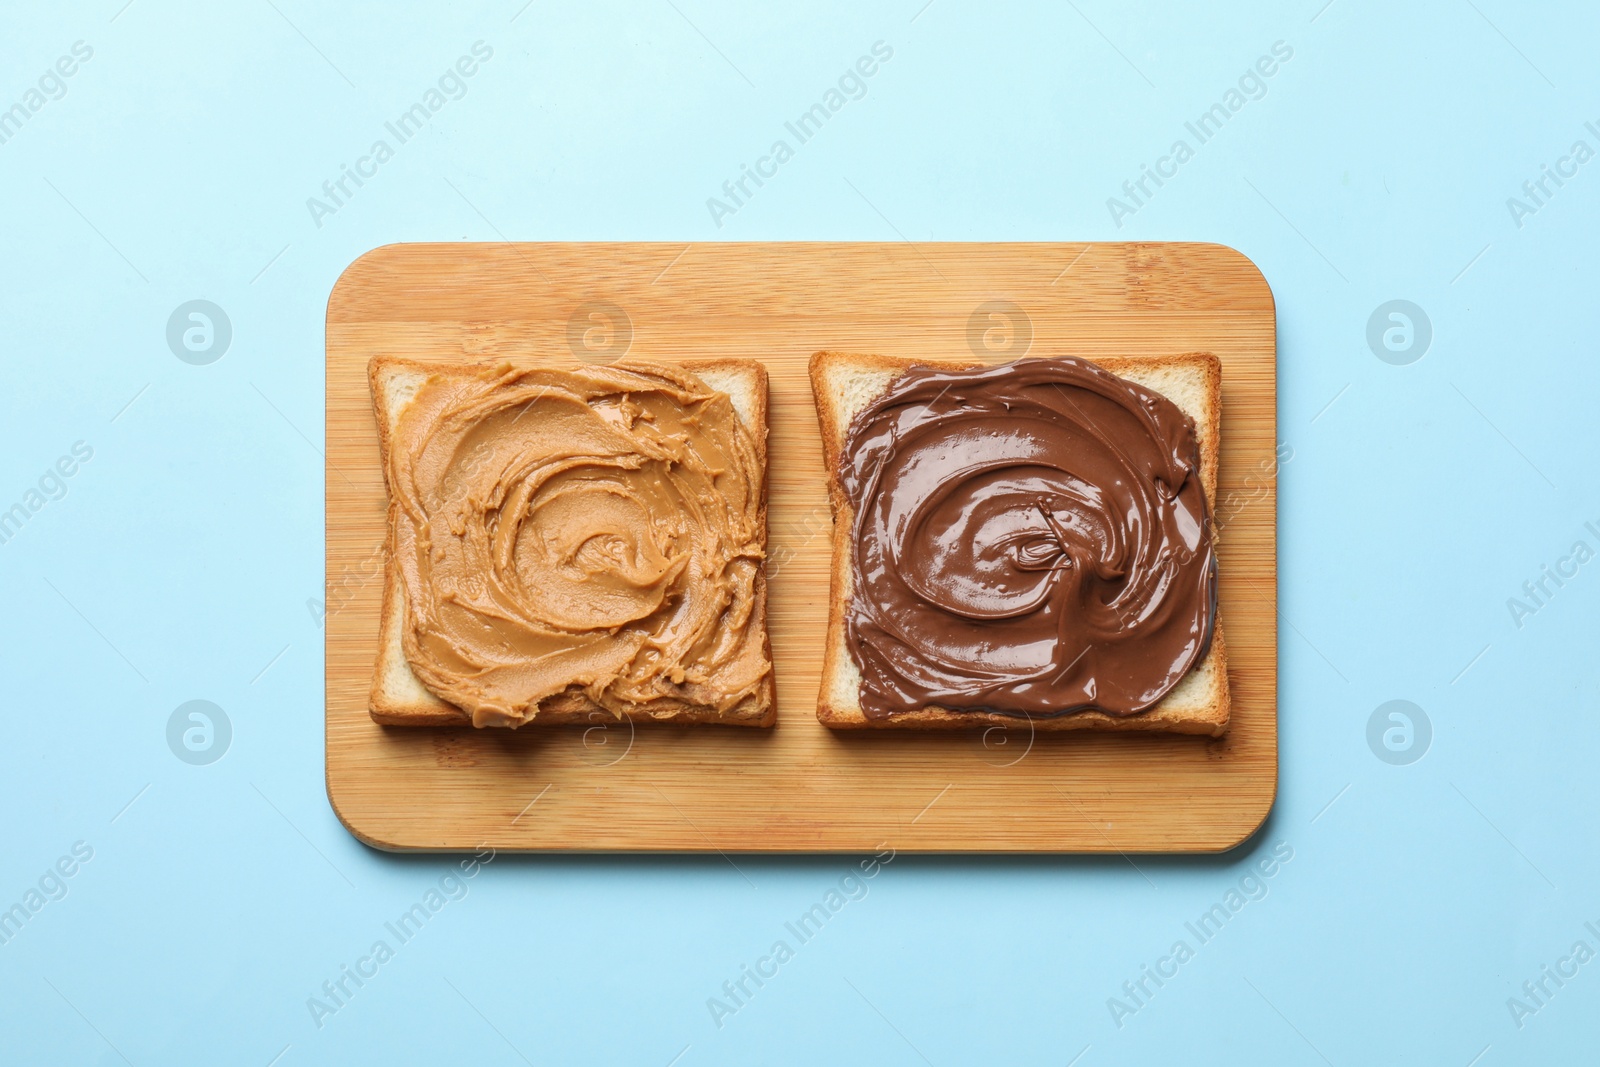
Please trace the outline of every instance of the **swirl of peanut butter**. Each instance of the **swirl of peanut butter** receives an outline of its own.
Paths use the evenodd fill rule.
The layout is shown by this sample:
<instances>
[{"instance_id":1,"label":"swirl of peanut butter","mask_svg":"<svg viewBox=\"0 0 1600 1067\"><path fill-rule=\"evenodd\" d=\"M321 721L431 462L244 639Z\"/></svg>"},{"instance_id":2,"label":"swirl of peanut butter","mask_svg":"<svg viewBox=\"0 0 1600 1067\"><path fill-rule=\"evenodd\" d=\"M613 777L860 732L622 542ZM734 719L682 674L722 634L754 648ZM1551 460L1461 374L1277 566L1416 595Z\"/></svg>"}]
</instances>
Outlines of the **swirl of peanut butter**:
<instances>
[{"instance_id":1,"label":"swirl of peanut butter","mask_svg":"<svg viewBox=\"0 0 1600 1067\"><path fill-rule=\"evenodd\" d=\"M402 643L413 672L432 692L468 712L476 726L517 726L536 718L540 702L574 688L617 717L648 718L656 701L680 701L727 710L757 690L771 669L763 640L752 623L765 538L762 472L756 443L728 397L682 369L642 359L571 370L495 368L475 377L434 376L424 384L397 423L388 448L395 548L407 608Z\"/></svg>"},{"instance_id":2,"label":"swirl of peanut butter","mask_svg":"<svg viewBox=\"0 0 1600 1067\"><path fill-rule=\"evenodd\" d=\"M1215 561L1194 425L1169 399L1081 360L1053 357L976 369L911 368L853 419L840 452L841 487L854 508L851 557L853 592L845 621L848 647L861 672L860 702L868 718L883 718L929 706L1045 717L1091 708L1120 716L1152 707L1206 654L1216 610Z\"/></svg>"}]
</instances>

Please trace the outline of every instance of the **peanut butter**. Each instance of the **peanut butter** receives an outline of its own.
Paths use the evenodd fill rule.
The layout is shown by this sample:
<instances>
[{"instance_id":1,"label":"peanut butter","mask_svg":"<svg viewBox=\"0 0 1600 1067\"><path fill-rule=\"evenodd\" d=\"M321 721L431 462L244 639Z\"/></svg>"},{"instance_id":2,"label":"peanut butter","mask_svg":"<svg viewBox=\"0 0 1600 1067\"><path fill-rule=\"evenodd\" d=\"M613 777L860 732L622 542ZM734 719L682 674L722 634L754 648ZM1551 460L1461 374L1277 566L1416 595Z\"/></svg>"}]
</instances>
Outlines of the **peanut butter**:
<instances>
[{"instance_id":1,"label":"peanut butter","mask_svg":"<svg viewBox=\"0 0 1600 1067\"><path fill-rule=\"evenodd\" d=\"M392 531L407 610L402 645L414 673L434 693L469 713L475 726L519 726L536 718L540 702L575 687L612 715L648 719L656 701L681 701L726 711L757 690L772 668L752 612L758 611L758 575L764 555L763 473L753 433L741 421L730 398L679 368L642 360L570 370L495 368L471 379L440 376L429 379L399 419L388 446Z\"/></svg>"}]
</instances>

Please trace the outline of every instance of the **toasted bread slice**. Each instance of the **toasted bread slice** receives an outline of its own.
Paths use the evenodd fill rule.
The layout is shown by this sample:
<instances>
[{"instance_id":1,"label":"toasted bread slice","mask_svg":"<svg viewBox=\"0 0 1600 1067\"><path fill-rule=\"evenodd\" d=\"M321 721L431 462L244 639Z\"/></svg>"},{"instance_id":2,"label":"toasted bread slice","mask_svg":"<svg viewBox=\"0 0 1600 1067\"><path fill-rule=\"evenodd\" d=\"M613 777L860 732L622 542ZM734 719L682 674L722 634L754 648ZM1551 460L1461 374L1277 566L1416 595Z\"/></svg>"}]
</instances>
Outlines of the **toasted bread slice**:
<instances>
[{"instance_id":1,"label":"toasted bread slice","mask_svg":"<svg viewBox=\"0 0 1600 1067\"><path fill-rule=\"evenodd\" d=\"M875 355L821 351L811 357L810 377L819 420L834 523L830 604L817 716L824 725L837 729L893 728L946 729L1016 725L1030 717L931 706L883 719L868 719L859 703L861 675L845 641L845 618L852 594L851 545L855 511L839 484L839 454L852 419L908 368L922 362L957 369L989 365L973 361L921 361ZM1154 708L1127 717L1089 710L1051 717L1031 717L1032 728L1042 731L1080 730L1159 731L1220 736L1226 731L1230 708L1225 641L1219 616L1208 653ZM1218 470L1221 399L1221 362L1210 352L1159 357L1109 357L1093 361L1104 369L1163 394L1196 422L1201 480L1208 501L1214 506Z\"/></svg>"},{"instance_id":2,"label":"toasted bread slice","mask_svg":"<svg viewBox=\"0 0 1600 1067\"><path fill-rule=\"evenodd\" d=\"M389 532L386 548L378 652L369 706L371 717L380 724L399 726L471 726L469 713L439 698L415 676L405 656L402 640L406 609L401 573L393 554L394 506L391 493ZM728 394L741 421L750 429L757 448L760 509L758 527L765 535L768 378L764 366L753 360L720 359L677 363L716 391ZM388 479L390 438L402 413L431 377L439 375L476 375L484 369L484 364L437 364L378 355L369 362L369 379L380 440L380 462ZM776 721L775 680L770 671L757 691L727 711L674 699L655 700L628 715L635 723L714 724L769 727ZM613 721L612 715L586 696L579 685L541 701L532 725L592 724ZM764 565L757 576L750 625L758 627L764 653L771 662L770 640L766 624L767 584Z\"/></svg>"}]
</instances>

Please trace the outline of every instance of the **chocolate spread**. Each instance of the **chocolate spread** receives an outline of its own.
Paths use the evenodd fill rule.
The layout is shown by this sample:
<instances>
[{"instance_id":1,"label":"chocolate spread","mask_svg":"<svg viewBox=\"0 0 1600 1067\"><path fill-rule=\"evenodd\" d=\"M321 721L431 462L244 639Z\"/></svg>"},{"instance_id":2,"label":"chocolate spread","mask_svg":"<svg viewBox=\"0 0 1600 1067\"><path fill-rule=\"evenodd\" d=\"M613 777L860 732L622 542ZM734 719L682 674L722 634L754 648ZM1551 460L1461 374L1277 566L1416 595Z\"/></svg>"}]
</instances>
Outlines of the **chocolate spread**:
<instances>
[{"instance_id":1,"label":"chocolate spread","mask_svg":"<svg viewBox=\"0 0 1600 1067\"><path fill-rule=\"evenodd\" d=\"M914 366L852 420L840 454L841 487L854 508L851 568L853 588L845 621L848 647L861 672L860 703L868 718L882 718L930 706L1047 717L1091 708L1117 715L1133 715L1154 705L1206 654L1216 607L1216 570L1194 423L1167 398L1079 359L1052 357L969 370Z\"/></svg>"},{"instance_id":2,"label":"chocolate spread","mask_svg":"<svg viewBox=\"0 0 1600 1067\"><path fill-rule=\"evenodd\" d=\"M573 370L495 368L473 378L435 376L426 381L398 421L388 447L394 543L407 609L402 645L414 672L431 691L468 712L475 725L516 726L535 718L540 701L574 686L619 718L664 698L728 709L758 689L771 668L752 618L764 548L763 477L757 445L727 395L671 365L634 360Z\"/></svg>"}]
</instances>

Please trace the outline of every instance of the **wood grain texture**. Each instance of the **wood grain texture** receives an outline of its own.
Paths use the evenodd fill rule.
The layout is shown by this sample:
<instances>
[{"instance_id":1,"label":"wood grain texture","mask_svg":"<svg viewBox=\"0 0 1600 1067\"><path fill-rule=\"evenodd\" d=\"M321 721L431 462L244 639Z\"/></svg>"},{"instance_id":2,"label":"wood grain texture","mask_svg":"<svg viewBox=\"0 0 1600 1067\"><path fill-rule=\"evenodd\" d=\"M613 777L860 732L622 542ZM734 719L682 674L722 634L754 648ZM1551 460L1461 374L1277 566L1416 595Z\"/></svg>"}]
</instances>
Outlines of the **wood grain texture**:
<instances>
[{"instance_id":1,"label":"wood grain texture","mask_svg":"<svg viewBox=\"0 0 1600 1067\"><path fill-rule=\"evenodd\" d=\"M353 835L380 848L420 850L760 851L866 851L885 842L902 851L1219 851L1243 841L1265 818L1276 792L1275 314L1270 288L1249 259L1226 247L1198 244L624 244L394 244L363 255L336 282L327 310L327 463L326 776L332 806ZM1223 360L1222 462L1217 500L1221 617L1228 632L1234 719L1226 737L1036 733L1026 727L931 734L830 732L814 718L828 599L829 511L806 361L821 348L937 359L1011 359L1026 355L1145 355L1213 351ZM759 358L770 371L769 614L778 684L778 726L770 731L620 725L503 731L376 726L366 712L378 632L385 498L365 363L380 352L425 360L571 361L626 334L605 327L602 305L623 310L631 332L628 353L662 359ZM1016 323L973 313L997 300L1022 310Z\"/></svg>"}]
</instances>

